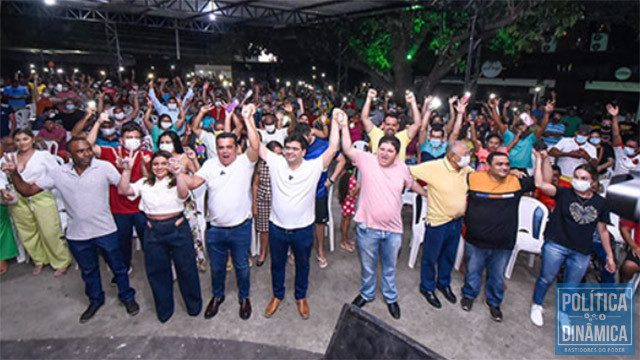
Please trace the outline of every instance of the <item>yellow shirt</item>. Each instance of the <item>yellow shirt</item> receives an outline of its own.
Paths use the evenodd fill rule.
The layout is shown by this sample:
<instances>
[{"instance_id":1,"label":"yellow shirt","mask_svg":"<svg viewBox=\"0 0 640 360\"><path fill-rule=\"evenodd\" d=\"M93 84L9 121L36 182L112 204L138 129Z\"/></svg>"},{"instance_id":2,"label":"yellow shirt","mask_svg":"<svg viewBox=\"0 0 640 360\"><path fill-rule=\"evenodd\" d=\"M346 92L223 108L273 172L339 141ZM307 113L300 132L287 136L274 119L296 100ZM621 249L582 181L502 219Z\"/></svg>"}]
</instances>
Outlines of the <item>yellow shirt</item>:
<instances>
[{"instance_id":1,"label":"yellow shirt","mask_svg":"<svg viewBox=\"0 0 640 360\"><path fill-rule=\"evenodd\" d=\"M406 156L406 149L411 140L408 135L407 129L402 131L398 132L394 135L400 142L400 150L398 156L399 160L404 163ZM379 141L386 134L378 126L374 126L368 134L371 142L372 153L377 153Z\"/></svg>"},{"instance_id":2,"label":"yellow shirt","mask_svg":"<svg viewBox=\"0 0 640 360\"><path fill-rule=\"evenodd\" d=\"M427 183L428 203L427 217L426 222L431 226L438 226L460 217L465 213L468 186L467 181L467 175L473 171L470 167L466 166L459 171L455 170L449 161L446 157L442 159L435 160L409 167L410 171L415 178Z\"/></svg>"}]
</instances>

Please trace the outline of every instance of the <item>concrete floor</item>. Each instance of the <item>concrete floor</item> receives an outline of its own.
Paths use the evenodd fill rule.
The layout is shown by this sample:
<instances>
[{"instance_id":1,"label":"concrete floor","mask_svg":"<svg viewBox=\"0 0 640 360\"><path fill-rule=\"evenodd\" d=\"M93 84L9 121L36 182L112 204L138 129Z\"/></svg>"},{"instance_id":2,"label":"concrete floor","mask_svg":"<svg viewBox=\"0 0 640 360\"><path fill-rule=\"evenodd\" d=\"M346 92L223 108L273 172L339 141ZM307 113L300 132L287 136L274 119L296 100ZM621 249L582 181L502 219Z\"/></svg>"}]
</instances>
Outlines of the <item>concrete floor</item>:
<instances>
[{"instance_id":1,"label":"concrete floor","mask_svg":"<svg viewBox=\"0 0 640 360\"><path fill-rule=\"evenodd\" d=\"M187 315L176 288L177 305L175 314L166 324L160 324L155 315L152 295L144 272L142 252L136 252L131 281L142 309L136 317L129 317L118 300L116 289L109 287L110 274L105 264L101 268L107 303L89 323L80 325L77 320L88 304L80 272L72 268L63 278L54 278L50 267L38 276L31 275L32 265L12 264L9 272L0 278L0 340L84 337L137 336L152 337L169 336L236 340L287 347L324 354L343 304L351 301L357 295L360 284L360 267L357 253L350 254L337 247L336 251L328 254L329 267L319 269L316 261L312 261L308 298L312 316L306 321L299 317L293 296L294 266L287 265L287 297L274 317L266 319L262 314L272 294L268 261L262 268L251 268L251 297L254 313L247 322L238 318L237 291L233 272L227 278L227 300L216 317L207 321L201 315L194 319ZM504 323L495 323L489 318L488 310L478 298L471 313L461 311L459 303L454 305L443 300L443 309L433 309L419 293L419 259L416 269L408 269L410 207L404 207L405 239L398 264L398 287L402 318L396 321L389 315L381 295L363 309L449 359L554 359L554 297L551 291L546 297L545 327L538 328L529 321L529 311L534 282L539 270L539 260L531 270L525 258L519 259L511 279L507 281L508 289L502 309L504 314ZM209 271L200 274L204 304L211 298L211 280ZM452 287L457 294L463 283L462 275L454 270ZM618 357L637 359L640 352L640 341L636 341L636 356ZM640 301L637 295L635 299L636 319L640 306Z\"/></svg>"}]
</instances>

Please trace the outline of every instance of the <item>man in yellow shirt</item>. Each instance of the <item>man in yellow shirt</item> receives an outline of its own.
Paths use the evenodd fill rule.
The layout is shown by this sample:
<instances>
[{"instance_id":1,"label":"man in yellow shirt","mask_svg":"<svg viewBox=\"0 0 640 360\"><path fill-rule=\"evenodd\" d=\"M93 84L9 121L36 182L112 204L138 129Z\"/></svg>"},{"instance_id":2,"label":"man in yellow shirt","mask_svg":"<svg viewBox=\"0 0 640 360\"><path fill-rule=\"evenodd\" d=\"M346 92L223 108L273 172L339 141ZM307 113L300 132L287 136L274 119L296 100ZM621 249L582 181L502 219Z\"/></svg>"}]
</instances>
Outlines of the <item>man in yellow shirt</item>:
<instances>
[{"instance_id":1,"label":"man in yellow shirt","mask_svg":"<svg viewBox=\"0 0 640 360\"><path fill-rule=\"evenodd\" d=\"M421 277L420 290L430 304L436 308L440 308L441 304L435 293L436 288L442 292L446 299L452 303L456 303L456 298L450 287L451 273L456 256L458 244L461 233L462 220L466 207L466 200L468 187L467 180L467 175L473 171L468 165L470 161L470 150L462 141L455 141L449 144L445 158L408 167L416 179L427 183L428 205L426 227L421 265ZM438 267L436 280L436 262Z\"/></svg>"},{"instance_id":2,"label":"man in yellow shirt","mask_svg":"<svg viewBox=\"0 0 640 360\"><path fill-rule=\"evenodd\" d=\"M372 102L377 95L376 89L369 89L365 103L362 110L361 117L363 128L368 135L371 141L372 153L377 153L380 139L385 135L393 135L399 140L401 145L398 157L400 161L404 162L406 157L406 149L413 138L417 135L420 128L421 118L417 105L415 97L413 93L408 92L405 97L406 102L412 113L413 124L409 125L405 130L399 131L400 125L398 117L392 114L386 114L382 124L379 128L372 122L369 116Z\"/></svg>"}]
</instances>

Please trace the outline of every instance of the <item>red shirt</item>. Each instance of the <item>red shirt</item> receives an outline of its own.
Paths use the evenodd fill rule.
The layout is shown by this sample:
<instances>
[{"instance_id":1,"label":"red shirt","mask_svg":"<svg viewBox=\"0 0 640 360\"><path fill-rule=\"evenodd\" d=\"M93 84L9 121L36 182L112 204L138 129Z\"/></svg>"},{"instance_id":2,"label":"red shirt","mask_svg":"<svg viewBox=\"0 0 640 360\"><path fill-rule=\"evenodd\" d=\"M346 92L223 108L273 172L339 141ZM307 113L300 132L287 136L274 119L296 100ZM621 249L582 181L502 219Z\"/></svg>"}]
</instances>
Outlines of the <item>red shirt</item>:
<instances>
[{"instance_id":1,"label":"red shirt","mask_svg":"<svg viewBox=\"0 0 640 360\"><path fill-rule=\"evenodd\" d=\"M620 225L620 227L624 226L632 229L633 231L633 241L635 242L636 246L640 246L640 223L634 222L624 219L620 219L619 227Z\"/></svg>"},{"instance_id":2,"label":"red shirt","mask_svg":"<svg viewBox=\"0 0 640 360\"><path fill-rule=\"evenodd\" d=\"M54 141L58 142L58 151L62 150L66 150L66 139L67 135L65 130L61 125L56 125L53 131L50 132L44 127L39 131L38 136L45 140L50 141Z\"/></svg>"},{"instance_id":3,"label":"red shirt","mask_svg":"<svg viewBox=\"0 0 640 360\"><path fill-rule=\"evenodd\" d=\"M210 111L209 115L217 121L224 121L226 117L225 108L223 107L219 107L216 106Z\"/></svg>"},{"instance_id":4,"label":"red shirt","mask_svg":"<svg viewBox=\"0 0 640 360\"><path fill-rule=\"evenodd\" d=\"M132 214L140 212L139 205L140 198L138 198L134 201L129 200L127 196L121 195L118 194L117 187L113 185L109 187L110 203L112 214ZM129 151L121 147L115 148L101 147L101 154L100 159L112 163L120 174L123 170L116 166L116 153L125 156L129 156ZM139 150L134 160L134 165L131 174L131 183L138 181L142 176L142 161L140 153L151 156L153 153L143 150Z\"/></svg>"}]
</instances>

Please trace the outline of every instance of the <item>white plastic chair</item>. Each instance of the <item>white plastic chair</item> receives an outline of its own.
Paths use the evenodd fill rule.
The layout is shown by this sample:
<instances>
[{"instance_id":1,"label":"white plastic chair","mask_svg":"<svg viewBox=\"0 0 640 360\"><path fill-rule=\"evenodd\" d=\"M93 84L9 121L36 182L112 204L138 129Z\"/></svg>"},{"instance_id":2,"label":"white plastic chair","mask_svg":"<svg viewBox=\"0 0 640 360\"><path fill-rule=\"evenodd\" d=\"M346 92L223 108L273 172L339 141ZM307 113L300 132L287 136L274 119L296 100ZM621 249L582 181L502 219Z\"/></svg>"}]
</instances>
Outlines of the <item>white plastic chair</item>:
<instances>
[{"instance_id":1,"label":"white plastic chair","mask_svg":"<svg viewBox=\"0 0 640 360\"><path fill-rule=\"evenodd\" d=\"M413 269L415 264L420 246L423 242L425 230L425 219L427 212L427 199L416 193L412 202L412 233L408 266Z\"/></svg>"},{"instance_id":2,"label":"white plastic chair","mask_svg":"<svg viewBox=\"0 0 640 360\"><path fill-rule=\"evenodd\" d=\"M612 236L615 241L620 244L624 244L625 242L620 232L619 227L620 217L616 214L611 212L610 215L611 225L607 224L607 229Z\"/></svg>"},{"instance_id":3,"label":"white plastic chair","mask_svg":"<svg viewBox=\"0 0 640 360\"><path fill-rule=\"evenodd\" d=\"M34 121L36 118L36 104L34 103L28 103L30 104L26 104L26 109L30 110L29 111L28 121Z\"/></svg>"},{"instance_id":4,"label":"white plastic chair","mask_svg":"<svg viewBox=\"0 0 640 360\"><path fill-rule=\"evenodd\" d=\"M14 116L15 116L16 123L18 128L21 128L27 126L29 122L29 118L30 110L26 108L21 109L16 111Z\"/></svg>"},{"instance_id":5,"label":"white plastic chair","mask_svg":"<svg viewBox=\"0 0 640 360\"><path fill-rule=\"evenodd\" d=\"M58 151L59 145L57 141L45 140L44 141L47 146L47 148L48 152L54 155L58 155Z\"/></svg>"},{"instance_id":6,"label":"white plastic chair","mask_svg":"<svg viewBox=\"0 0 640 360\"><path fill-rule=\"evenodd\" d=\"M326 228L326 232L328 233L329 243L329 248L332 253L335 249L335 228L334 223L332 206L333 192L335 186L331 186L328 191L328 220Z\"/></svg>"},{"instance_id":7,"label":"white plastic chair","mask_svg":"<svg viewBox=\"0 0 640 360\"><path fill-rule=\"evenodd\" d=\"M412 205L414 201L415 197L415 193L414 192L409 190L410 189L405 189L402 195L402 199L403 205Z\"/></svg>"},{"instance_id":8,"label":"white plastic chair","mask_svg":"<svg viewBox=\"0 0 640 360\"><path fill-rule=\"evenodd\" d=\"M520 201L518 209L518 229L516 243L513 250L505 271L505 277L510 278L519 252L523 251L534 254L540 254L544 243L544 233L547 223L549 215L549 210L543 203L531 197L523 196ZM535 213L539 208L542 213L542 217L540 221L538 232L538 236L534 238L534 217ZM533 257L530 257L529 266L533 267Z\"/></svg>"},{"instance_id":9,"label":"white plastic chair","mask_svg":"<svg viewBox=\"0 0 640 360\"><path fill-rule=\"evenodd\" d=\"M252 222L251 231L251 255L254 256L258 256L260 253L260 246L259 237L257 236L255 218L254 218Z\"/></svg>"}]
</instances>

